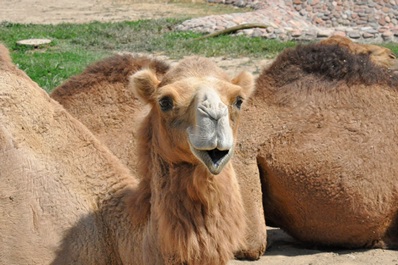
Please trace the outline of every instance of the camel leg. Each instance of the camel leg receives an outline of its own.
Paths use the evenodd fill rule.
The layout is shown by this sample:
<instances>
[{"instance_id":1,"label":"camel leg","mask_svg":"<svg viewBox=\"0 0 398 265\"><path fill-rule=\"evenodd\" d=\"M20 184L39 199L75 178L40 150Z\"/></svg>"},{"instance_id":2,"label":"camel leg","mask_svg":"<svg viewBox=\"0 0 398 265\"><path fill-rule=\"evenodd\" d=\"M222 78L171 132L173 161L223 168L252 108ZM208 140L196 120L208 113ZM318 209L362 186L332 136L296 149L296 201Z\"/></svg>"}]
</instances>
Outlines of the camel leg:
<instances>
[{"instance_id":1,"label":"camel leg","mask_svg":"<svg viewBox=\"0 0 398 265\"><path fill-rule=\"evenodd\" d=\"M234 165L241 189L241 191L247 218L247 229L246 236L247 248L235 254L238 259L245 259L254 260L259 259L265 250L267 241L266 238L266 228L262 200L262 195L259 172L256 161L255 159L243 159L241 155L237 153L234 159Z\"/></svg>"}]
</instances>

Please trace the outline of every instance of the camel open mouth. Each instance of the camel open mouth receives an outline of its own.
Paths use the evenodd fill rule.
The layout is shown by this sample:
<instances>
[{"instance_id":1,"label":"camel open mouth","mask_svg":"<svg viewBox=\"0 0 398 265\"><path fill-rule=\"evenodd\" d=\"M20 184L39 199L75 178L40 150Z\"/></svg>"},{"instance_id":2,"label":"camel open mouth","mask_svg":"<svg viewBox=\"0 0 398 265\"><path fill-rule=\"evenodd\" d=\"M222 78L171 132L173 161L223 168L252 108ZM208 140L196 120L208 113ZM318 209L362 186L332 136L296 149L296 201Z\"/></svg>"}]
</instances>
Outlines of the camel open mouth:
<instances>
[{"instance_id":1,"label":"camel open mouth","mask_svg":"<svg viewBox=\"0 0 398 265\"><path fill-rule=\"evenodd\" d=\"M229 151L230 150L220 150L216 148L216 149L211 150L207 151L208 154L210 158L214 164L219 164L226 155L228 155Z\"/></svg>"},{"instance_id":2,"label":"camel open mouth","mask_svg":"<svg viewBox=\"0 0 398 265\"><path fill-rule=\"evenodd\" d=\"M231 157L233 152L233 149L225 150L214 149L210 150L200 150L195 148L191 145L191 149L193 153L208 169L212 174L216 175L220 173L226 164L227 164Z\"/></svg>"}]
</instances>

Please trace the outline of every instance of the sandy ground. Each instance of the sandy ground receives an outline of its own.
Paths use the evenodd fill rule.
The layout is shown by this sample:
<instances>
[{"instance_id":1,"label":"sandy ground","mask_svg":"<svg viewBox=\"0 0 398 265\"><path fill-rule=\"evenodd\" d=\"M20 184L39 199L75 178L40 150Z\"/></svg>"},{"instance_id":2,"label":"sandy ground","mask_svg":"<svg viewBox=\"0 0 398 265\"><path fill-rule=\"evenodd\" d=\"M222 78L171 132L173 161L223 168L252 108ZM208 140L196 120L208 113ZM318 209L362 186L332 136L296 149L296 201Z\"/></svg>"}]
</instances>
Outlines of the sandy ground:
<instances>
[{"instance_id":1,"label":"sandy ground","mask_svg":"<svg viewBox=\"0 0 398 265\"><path fill-rule=\"evenodd\" d=\"M70 22L81 23L95 21L100 21L104 22L134 20L153 18L199 16L205 16L209 10L203 9L192 8L193 5L186 5L167 3L172 1L162 0L153 1L119 0L20 0L0 0L0 21L6 21L22 23L51 24L55 24L65 22Z\"/></svg>"},{"instance_id":2,"label":"sandy ground","mask_svg":"<svg viewBox=\"0 0 398 265\"><path fill-rule=\"evenodd\" d=\"M0 22L5 21L23 23L40 23L53 24L65 22L73 22L82 23L92 21L113 21L134 20L151 18L170 17L199 16L209 15L207 10L201 10L191 5L178 5L169 3L165 0L151 1L115 0L17 0L0 0ZM375 249L377 250L327 250L311 248L296 241L279 229L269 228L268 233L269 248L259 261L252 262L244 261L230 261L231 265L249 264L256 265L357 265L363 264L376 265L398 265L398 251ZM270 60L251 60L247 58L213 58L218 64L232 74L244 69L256 74L264 65L268 64Z\"/></svg>"}]
</instances>

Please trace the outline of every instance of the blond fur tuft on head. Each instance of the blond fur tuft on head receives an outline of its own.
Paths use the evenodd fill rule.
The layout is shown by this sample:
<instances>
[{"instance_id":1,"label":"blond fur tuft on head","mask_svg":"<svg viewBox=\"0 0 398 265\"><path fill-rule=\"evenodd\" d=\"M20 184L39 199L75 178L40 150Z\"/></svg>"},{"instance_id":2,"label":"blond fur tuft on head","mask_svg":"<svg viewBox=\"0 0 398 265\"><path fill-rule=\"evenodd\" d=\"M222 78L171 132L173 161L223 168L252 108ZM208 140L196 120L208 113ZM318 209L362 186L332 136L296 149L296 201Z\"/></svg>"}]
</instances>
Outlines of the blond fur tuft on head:
<instances>
[{"instance_id":1,"label":"blond fur tuft on head","mask_svg":"<svg viewBox=\"0 0 398 265\"><path fill-rule=\"evenodd\" d=\"M129 87L137 97L138 98L144 103L149 103L153 101L153 96L160 82L160 81L157 77L155 72L153 70L149 69L143 69L130 76L129 81Z\"/></svg>"},{"instance_id":2,"label":"blond fur tuft on head","mask_svg":"<svg viewBox=\"0 0 398 265\"><path fill-rule=\"evenodd\" d=\"M242 91L245 95L246 98L248 98L252 95L255 90L255 85L254 76L250 73L246 71L242 71L242 72L238 74L235 78L232 79L232 83L241 87L242 87Z\"/></svg>"}]
</instances>

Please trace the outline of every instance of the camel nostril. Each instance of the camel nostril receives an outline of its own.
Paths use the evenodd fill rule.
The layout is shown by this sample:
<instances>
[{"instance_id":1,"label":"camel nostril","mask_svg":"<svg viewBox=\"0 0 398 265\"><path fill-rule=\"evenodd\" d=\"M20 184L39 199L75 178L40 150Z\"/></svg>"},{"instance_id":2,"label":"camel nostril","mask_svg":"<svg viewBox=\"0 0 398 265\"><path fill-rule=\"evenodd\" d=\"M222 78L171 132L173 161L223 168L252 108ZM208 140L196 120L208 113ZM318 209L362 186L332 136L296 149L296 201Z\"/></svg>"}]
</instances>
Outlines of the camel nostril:
<instances>
[{"instance_id":1,"label":"camel nostril","mask_svg":"<svg viewBox=\"0 0 398 265\"><path fill-rule=\"evenodd\" d=\"M208 154L214 164L218 164L222 159L223 158L227 155L228 155L229 151L230 150L224 150L215 149L207 151Z\"/></svg>"}]
</instances>

